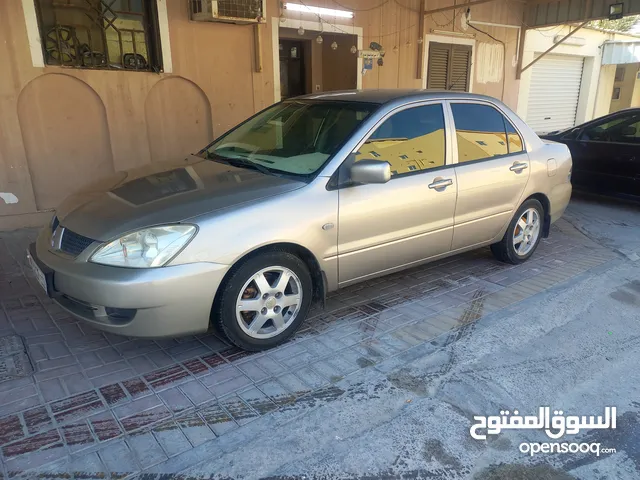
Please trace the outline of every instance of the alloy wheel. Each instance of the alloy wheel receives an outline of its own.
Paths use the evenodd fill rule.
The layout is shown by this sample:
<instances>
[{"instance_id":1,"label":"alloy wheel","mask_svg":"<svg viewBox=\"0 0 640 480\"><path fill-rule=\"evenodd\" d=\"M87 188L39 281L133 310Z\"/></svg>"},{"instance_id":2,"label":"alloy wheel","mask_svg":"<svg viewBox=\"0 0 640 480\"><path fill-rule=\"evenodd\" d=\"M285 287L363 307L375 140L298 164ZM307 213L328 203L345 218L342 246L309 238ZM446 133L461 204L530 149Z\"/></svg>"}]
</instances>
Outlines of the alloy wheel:
<instances>
[{"instance_id":1,"label":"alloy wheel","mask_svg":"<svg viewBox=\"0 0 640 480\"><path fill-rule=\"evenodd\" d=\"M515 226L513 234L513 245L516 252L519 256L525 256L535 247L540 233L540 227L541 225L539 212L534 208L529 208L523 212Z\"/></svg>"},{"instance_id":2,"label":"alloy wheel","mask_svg":"<svg viewBox=\"0 0 640 480\"><path fill-rule=\"evenodd\" d=\"M236 319L241 329L249 336L256 339L267 339L281 334L292 324L299 312L302 304L302 290L301 281L295 273L287 268L278 266L264 268L257 272L244 284L236 301Z\"/></svg>"}]
</instances>

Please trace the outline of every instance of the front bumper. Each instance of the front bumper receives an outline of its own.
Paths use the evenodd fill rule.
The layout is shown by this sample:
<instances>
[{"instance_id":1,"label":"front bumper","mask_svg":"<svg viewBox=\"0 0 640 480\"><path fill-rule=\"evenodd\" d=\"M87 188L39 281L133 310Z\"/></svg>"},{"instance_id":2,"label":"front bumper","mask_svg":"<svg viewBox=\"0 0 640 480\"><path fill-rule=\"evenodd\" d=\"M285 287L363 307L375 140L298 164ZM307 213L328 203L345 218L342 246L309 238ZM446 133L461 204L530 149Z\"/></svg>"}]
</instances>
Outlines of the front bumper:
<instances>
[{"instance_id":1,"label":"front bumper","mask_svg":"<svg viewBox=\"0 0 640 480\"><path fill-rule=\"evenodd\" d=\"M74 316L101 330L128 336L154 338L179 336L202 332L208 329L211 309L216 292L229 268L225 265L210 263L196 263L149 269L130 269L93 264L83 259L72 259L50 250L50 233L44 228L29 253L44 270L50 269L47 276L50 283L49 294L57 304Z\"/></svg>"}]
</instances>

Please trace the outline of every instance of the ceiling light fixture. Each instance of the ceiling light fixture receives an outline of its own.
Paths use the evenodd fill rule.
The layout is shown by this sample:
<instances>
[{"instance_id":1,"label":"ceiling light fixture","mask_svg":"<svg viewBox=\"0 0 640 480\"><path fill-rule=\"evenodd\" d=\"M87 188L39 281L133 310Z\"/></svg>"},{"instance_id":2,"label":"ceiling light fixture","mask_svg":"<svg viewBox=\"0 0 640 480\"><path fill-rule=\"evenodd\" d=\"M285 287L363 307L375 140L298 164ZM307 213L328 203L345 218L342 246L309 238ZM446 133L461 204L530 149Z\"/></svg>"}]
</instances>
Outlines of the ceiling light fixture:
<instances>
[{"instance_id":1,"label":"ceiling light fixture","mask_svg":"<svg viewBox=\"0 0 640 480\"><path fill-rule=\"evenodd\" d=\"M623 18L624 14L624 4L622 3L614 3L616 4L611 4L609 7L609 20L615 20Z\"/></svg>"},{"instance_id":2,"label":"ceiling light fixture","mask_svg":"<svg viewBox=\"0 0 640 480\"><path fill-rule=\"evenodd\" d=\"M285 3L285 9L293 11L305 13L309 13L319 15L331 16L345 18L353 18L354 15L352 11L339 10L305 5L292 3Z\"/></svg>"}]
</instances>

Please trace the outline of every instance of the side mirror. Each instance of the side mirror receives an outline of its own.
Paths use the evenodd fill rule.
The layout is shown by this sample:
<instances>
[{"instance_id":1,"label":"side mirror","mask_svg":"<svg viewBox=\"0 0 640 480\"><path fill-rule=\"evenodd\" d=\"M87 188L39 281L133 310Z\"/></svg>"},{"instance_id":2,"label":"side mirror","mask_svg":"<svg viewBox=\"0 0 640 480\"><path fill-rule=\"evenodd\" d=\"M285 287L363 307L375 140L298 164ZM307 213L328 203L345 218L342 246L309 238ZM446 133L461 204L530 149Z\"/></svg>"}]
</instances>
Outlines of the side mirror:
<instances>
[{"instance_id":1,"label":"side mirror","mask_svg":"<svg viewBox=\"0 0 640 480\"><path fill-rule=\"evenodd\" d=\"M391 170L390 165L387 161L371 160L362 160L354 163L350 168L350 177L353 182L363 184L380 184L387 183L391 177Z\"/></svg>"}]
</instances>

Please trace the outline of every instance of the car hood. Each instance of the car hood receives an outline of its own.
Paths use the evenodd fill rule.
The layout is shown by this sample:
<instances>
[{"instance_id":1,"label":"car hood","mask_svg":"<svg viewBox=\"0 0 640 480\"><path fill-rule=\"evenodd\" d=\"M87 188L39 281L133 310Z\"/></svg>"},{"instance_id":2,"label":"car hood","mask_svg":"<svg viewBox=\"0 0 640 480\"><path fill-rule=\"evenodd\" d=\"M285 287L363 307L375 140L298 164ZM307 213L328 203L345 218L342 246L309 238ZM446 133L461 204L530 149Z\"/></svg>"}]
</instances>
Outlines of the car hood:
<instances>
[{"instance_id":1,"label":"car hood","mask_svg":"<svg viewBox=\"0 0 640 480\"><path fill-rule=\"evenodd\" d=\"M264 174L255 170L240 168L190 155L187 159L177 162L152 164L136 169L118 173L88 186L67 198L57 210L58 219L65 228L92 239L105 241L129 231L153 225L180 222L196 216L287 192L302 187L306 183L287 178Z\"/></svg>"}]
</instances>

